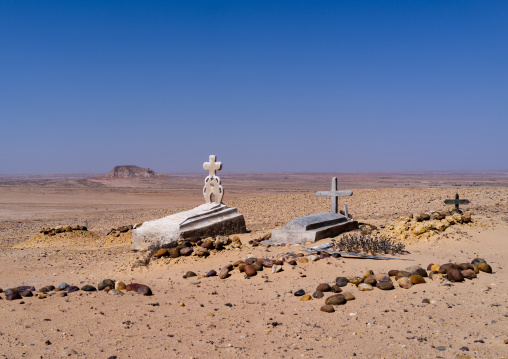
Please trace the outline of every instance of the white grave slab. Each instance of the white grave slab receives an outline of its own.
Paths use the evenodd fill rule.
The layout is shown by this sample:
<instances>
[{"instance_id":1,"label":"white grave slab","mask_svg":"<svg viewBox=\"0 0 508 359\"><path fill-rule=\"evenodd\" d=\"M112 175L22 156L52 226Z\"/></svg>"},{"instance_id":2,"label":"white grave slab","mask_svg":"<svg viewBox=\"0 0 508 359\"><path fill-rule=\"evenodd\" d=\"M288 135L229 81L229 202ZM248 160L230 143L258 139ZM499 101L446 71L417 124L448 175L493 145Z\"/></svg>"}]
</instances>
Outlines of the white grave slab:
<instances>
[{"instance_id":1,"label":"white grave slab","mask_svg":"<svg viewBox=\"0 0 508 359\"><path fill-rule=\"evenodd\" d=\"M222 201L224 193L220 178L214 173L222 168L221 162L216 162L216 156L211 154L209 162L205 162L203 166L204 170L209 170L209 174L205 180L205 184L203 191L206 203L188 211L178 213L162 218L144 222L142 226L133 230L131 244L134 249L143 250L168 246L173 243L185 238L196 236L206 236L227 235L237 233L244 233L246 229L244 217L240 214L236 208L226 206Z\"/></svg>"}]
</instances>

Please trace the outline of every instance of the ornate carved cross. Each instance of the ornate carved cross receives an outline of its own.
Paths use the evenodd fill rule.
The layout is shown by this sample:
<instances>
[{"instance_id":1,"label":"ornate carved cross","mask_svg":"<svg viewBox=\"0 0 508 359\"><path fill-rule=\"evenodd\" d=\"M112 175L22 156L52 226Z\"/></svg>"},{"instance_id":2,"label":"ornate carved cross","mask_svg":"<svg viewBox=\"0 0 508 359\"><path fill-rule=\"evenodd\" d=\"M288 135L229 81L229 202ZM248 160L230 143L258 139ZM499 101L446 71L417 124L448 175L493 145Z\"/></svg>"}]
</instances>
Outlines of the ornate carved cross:
<instances>
[{"instance_id":1,"label":"ornate carved cross","mask_svg":"<svg viewBox=\"0 0 508 359\"><path fill-rule=\"evenodd\" d=\"M222 169L222 162L216 162L216 155L209 155L209 162L205 162L203 165L204 169L209 171L209 175L205 179L205 185L203 189L203 193L206 203L208 204L212 203L221 204L224 193L220 178L216 176L216 172ZM213 201L211 200L213 195Z\"/></svg>"}]
</instances>

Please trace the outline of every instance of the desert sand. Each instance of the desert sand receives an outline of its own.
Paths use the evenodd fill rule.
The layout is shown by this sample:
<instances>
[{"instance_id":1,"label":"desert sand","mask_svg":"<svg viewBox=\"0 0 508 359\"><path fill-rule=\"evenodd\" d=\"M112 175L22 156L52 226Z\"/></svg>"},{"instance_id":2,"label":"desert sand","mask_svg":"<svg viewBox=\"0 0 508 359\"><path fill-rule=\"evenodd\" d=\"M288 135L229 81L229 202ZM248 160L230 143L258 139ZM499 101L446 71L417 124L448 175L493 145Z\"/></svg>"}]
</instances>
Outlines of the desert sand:
<instances>
[{"instance_id":1,"label":"desert sand","mask_svg":"<svg viewBox=\"0 0 508 359\"><path fill-rule=\"evenodd\" d=\"M0 176L0 288L5 289L25 285L39 288L64 282L81 287L86 284L96 286L101 280L109 278L126 283L140 283L150 286L153 296L144 296L131 292L115 296L103 292L74 292L65 297L50 295L43 299L32 297L9 301L0 292L0 358L57 358L61 357L120 358L236 358L264 356L290 358L500 358L508 356L508 296L506 263L508 259L508 172L493 173L255 174L221 174L227 205L237 207L245 217L249 233L237 234L243 246L213 252L207 257L154 258L130 249L128 233L115 237L107 235L111 229L165 216L202 204L203 174L171 174L167 177L105 180L93 174L75 175ZM339 199L340 207L346 202L356 221L376 227L374 235L403 215L428 211L440 211L449 208L442 202L458 193L472 203L460 207L472 214L473 223L455 225L426 239L406 239L407 254L388 256L413 260L378 260L331 257L292 266L285 264L281 272L273 273L268 267L249 279L237 269L228 277L183 278L187 270L202 275L252 255L257 258L278 258L290 252L298 252L314 244L278 247L252 246L248 241L263 237L296 217L330 210L330 200L314 196L315 191L329 189L332 175L339 177L339 189L354 189L353 197ZM352 293L356 299L335 307L335 313L320 312L326 298L302 301L294 293L301 289L312 295L319 283L334 284L337 277L362 276L368 269L378 274L419 264L426 269L429 263L470 262L479 256L492 265L493 273L478 272L478 278L458 283L426 278L426 282L404 290L396 284L394 290L361 291L351 283L341 289ZM86 225L91 235L77 238L67 234L34 238L42 227L53 227L61 225ZM316 244L326 243L333 239L324 239Z\"/></svg>"}]
</instances>

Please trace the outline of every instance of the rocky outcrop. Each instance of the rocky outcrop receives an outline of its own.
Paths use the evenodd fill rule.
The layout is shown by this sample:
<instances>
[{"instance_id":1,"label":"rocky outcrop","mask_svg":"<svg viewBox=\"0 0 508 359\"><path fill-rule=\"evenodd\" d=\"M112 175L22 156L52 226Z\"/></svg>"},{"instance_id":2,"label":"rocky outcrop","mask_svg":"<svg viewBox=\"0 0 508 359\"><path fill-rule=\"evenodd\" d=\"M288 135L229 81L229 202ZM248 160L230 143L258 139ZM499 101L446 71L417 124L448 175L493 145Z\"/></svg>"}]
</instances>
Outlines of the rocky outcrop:
<instances>
[{"instance_id":1,"label":"rocky outcrop","mask_svg":"<svg viewBox=\"0 0 508 359\"><path fill-rule=\"evenodd\" d=\"M133 165L122 165L120 166L115 166L110 172L106 174L103 178L109 178L107 179L116 178L144 178L157 177L162 176L149 168L143 168Z\"/></svg>"}]
</instances>

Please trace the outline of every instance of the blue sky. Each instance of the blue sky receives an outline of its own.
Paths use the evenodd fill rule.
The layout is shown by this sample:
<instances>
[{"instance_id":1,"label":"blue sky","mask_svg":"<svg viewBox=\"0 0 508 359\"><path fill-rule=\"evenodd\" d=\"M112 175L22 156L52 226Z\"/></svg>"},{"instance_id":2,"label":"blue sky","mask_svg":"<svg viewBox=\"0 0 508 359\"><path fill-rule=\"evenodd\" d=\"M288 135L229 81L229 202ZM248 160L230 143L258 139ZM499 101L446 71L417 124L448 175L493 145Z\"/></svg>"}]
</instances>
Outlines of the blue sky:
<instances>
[{"instance_id":1,"label":"blue sky","mask_svg":"<svg viewBox=\"0 0 508 359\"><path fill-rule=\"evenodd\" d=\"M228 172L315 171L327 172L360 171L508 170L508 1L96 1L0 1L0 106L1 140L0 173L58 173L107 172L115 165L134 164L161 172L200 171L209 154L216 154Z\"/></svg>"}]
</instances>

